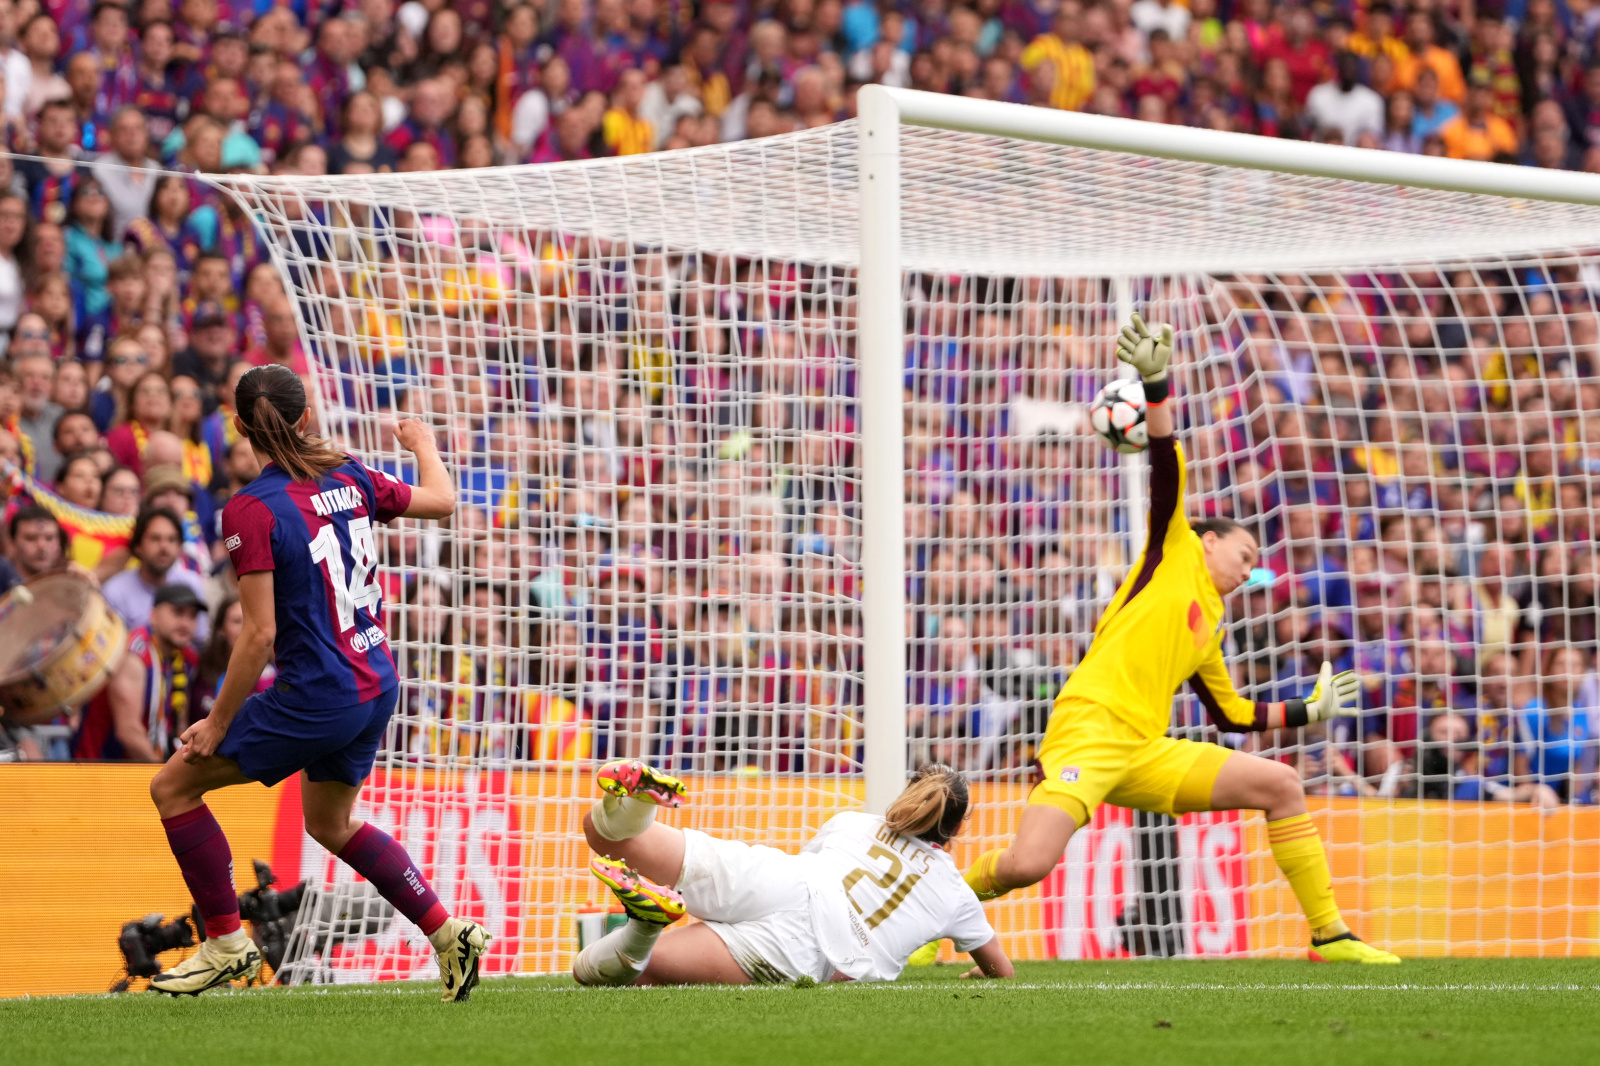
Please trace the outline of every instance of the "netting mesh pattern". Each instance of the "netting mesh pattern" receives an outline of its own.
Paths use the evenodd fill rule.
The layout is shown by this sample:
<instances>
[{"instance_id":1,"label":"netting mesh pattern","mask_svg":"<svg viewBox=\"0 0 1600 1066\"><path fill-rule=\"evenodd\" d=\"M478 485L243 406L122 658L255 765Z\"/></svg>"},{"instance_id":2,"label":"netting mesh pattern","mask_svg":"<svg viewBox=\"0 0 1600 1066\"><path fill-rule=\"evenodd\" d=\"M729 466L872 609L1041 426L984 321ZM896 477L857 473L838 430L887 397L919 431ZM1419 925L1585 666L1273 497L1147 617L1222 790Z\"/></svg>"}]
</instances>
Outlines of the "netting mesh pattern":
<instances>
[{"instance_id":1,"label":"netting mesh pattern","mask_svg":"<svg viewBox=\"0 0 1600 1066\"><path fill-rule=\"evenodd\" d=\"M902 129L903 262L909 269L1134 277L1182 268L1210 272L1377 263L1600 246L1600 207L1505 199L1149 158L952 131L907 127ZM853 121L791 135L641 157L460 172L349 176L255 178L234 183L237 191L284 218L302 243L316 242L319 223L303 216L316 203L402 205L421 213L760 259L775 252L800 262L857 263L857 128Z\"/></svg>"},{"instance_id":2,"label":"netting mesh pattern","mask_svg":"<svg viewBox=\"0 0 1600 1066\"><path fill-rule=\"evenodd\" d=\"M861 796L861 537L898 537L907 557L910 758L953 763L974 778L977 809L958 861L1010 837L1054 694L1078 660L1142 540L1142 459L1121 462L1088 432L1085 405L1116 372L1112 338L1129 309L1179 327L1176 378L1192 515L1231 515L1257 533L1272 580L1233 602L1226 650L1240 692L1271 700L1303 695L1323 658L1364 671L1363 716L1337 726L1228 740L1296 767L1317 803L1341 898L1367 935L1403 952L1593 952L1595 754L1597 584L1590 479L1600 468L1600 264L1572 246L1600 241L1596 210L1327 182L928 131L904 133L907 340L902 411L863 412L856 403L855 142L850 124L718 149L542 168L328 179L229 179L270 240L299 305L323 428L369 462L407 472L386 427L403 415L429 421L458 480L459 511L445 526L398 523L384 536L382 577L404 697L362 808L419 855L446 904L487 918L498 939L485 972L560 970L569 963L579 916L608 902L589 876L580 828L597 760L636 756L690 777L696 794L679 823L788 848ZM1044 885L991 906L1011 951L1028 956L1297 951L1304 924L1272 867L1258 819L1133 817L1106 811ZM325 884L299 955L315 980L412 975L429 966L424 943L309 842L302 871ZM862 531L856 449L867 417L903 417L906 437L904 530ZM1216 740L1193 698L1179 693L1173 728Z\"/></svg>"}]
</instances>

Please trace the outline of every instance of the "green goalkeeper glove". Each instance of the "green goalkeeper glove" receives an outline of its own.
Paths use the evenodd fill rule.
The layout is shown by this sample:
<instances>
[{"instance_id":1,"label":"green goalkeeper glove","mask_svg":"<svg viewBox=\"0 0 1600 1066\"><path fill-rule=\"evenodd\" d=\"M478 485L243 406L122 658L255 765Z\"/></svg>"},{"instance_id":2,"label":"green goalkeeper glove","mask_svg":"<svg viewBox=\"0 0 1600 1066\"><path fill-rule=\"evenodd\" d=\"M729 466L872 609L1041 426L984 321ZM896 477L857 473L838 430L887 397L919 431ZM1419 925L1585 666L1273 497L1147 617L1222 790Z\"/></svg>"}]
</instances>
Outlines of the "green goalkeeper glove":
<instances>
[{"instance_id":1,"label":"green goalkeeper glove","mask_svg":"<svg viewBox=\"0 0 1600 1066\"><path fill-rule=\"evenodd\" d=\"M1171 358L1174 336L1173 328L1166 324L1156 324L1154 336L1139 314L1133 313L1129 324L1122 329L1118 341L1118 358L1138 371L1143 381L1149 383L1165 381L1168 375L1168 364Z\"/></svg>"},{"instance_id":2,"label":"green goalkeeper glove","mask_svg":"<svg viewBox=\"0 0 1600 1066\"><path fill-rule=\"evenodd\" d=\"M1360 714L1358 706L1360 685L1359 676L1353 671L1345 671L1335 674L1331 663L1323 662L1317 683L1305 704L1308 723L1328 720L1335 717L1350 717Z\"/></svg>"}]
</instances>

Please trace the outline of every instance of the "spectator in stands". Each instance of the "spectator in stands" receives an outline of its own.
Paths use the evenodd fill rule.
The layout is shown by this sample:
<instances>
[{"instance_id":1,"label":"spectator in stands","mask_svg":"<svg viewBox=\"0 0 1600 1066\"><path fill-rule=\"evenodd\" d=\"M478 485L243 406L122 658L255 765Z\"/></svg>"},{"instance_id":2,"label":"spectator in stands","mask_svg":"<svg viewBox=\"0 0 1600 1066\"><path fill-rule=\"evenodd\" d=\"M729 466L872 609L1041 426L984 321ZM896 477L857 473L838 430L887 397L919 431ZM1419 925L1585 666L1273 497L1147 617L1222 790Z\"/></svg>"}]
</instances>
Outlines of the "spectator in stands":
<instances>
[{"instance_id":1,"label":"spectator in stands","mask_svg":"<svg viewBox=\"0 0 1600 1066\"><path fill-rule=\"evenodd\" d=\"M75 758L163 762L177 750L179 737L191 722L197 657L193 644L198 623L205 610L204 601L187 585L165 585L154 593L148 623L129 632L128 646L109 682L84 710L82 722L73 743Z\"/></svg>"},{"instance_id":2,"label":"spectator in stands","mask_svg":"<svg viewBox=\"0 0 1600 1066\"><path fill-rule=\"evenodd\" d=\"M1307 97L1305 114L1319 134L1335 131L1344 144L1354 145L1362 142L1364 136L1370 137L1374 143L1385 131L1384 101L1381 96L1360 81L1361 61L1354 53L1345 52L1334 58L1336 77L1313 88Z\"/></svg>"},{"instance_id":3,"label":"spectator in stands","mask_svg":"<svg viewBox=\"0 0 1600 1066\"><path fill-rule=\"evenodd\" d=\"M31 472L42 481L55 482L61 458L54 445L54 430L63 410L51 400L54 384L55 364L46 352L14 353L11 365L20 401L20 413L15 427L27 438L23 443L25 456L31 456Z\"/></svg>"},{"instance_id":4,"label":"spectator in stands","mask_svg":"<svg viewBox=\"0 0 1600 1066\"><path fill-rule=\"evenodd\" d=\"M25 505L13 512L7 522L9 548L6 557L17 580L12 580L11 584L28 581L42 574L59 569L66 565L66 553L69 547L68 536L54 516L38 505Z\"/></svg>"},{"instance_id":5,"label":"spectator in stands","mask_svg":"<svg viewBox=\"0 0 1600 1066\"><path fill-rule=\"evenodd\" d=\"M152 131L144 112L130 103L120 107L111 117L109 147L94 164L93 171L96 180L107 196L111 207L111 237L120 242L130 223L149 214L150 203L157 181L154 171L160 163L148 155Z\"/></svg>"},{"instance_id":6,"label":"spectator in stands","mask_svg":"<svg viewBox=\"0 0 1600 1066\"><path fill-rule=\"evenodd\" d=\"M1438 133L1450 158L1489 161L1516 156L1519 142L1515 131L1508 121L1493 112L1494 97L1492 80L1486 71L1475 71L1463 111L1440 128Z\"/></svg>"},{"instance_id":7,"label":"spectator in stands","mask_svg":"<svg viewBox=\"0 0 1600 1066\"><path fill-rule=\"evenodd\" d=\"M149 619L157 591L170 584L189 586L202 601L205 591L202 577L178 564L183 544L183 524L180 515L167 508L147 506L138 515L129 542L135 566L124 570L104 582L102 589L108 603L133 630L144 626ZM196 622L195 638L203 641L207 637L203 618Z\"/></svg>"},{"instance_id":8,"label":"spectator in stands","mask_svg":"<svg viewBox=\"0 0 1600 1066\"><path fill-rule=\"evenodd\" d=\"M167 429L172 412L173 401L171 387L166 377L157 371L149 370L139 376L129 391L127 418L107 432L106 443L117 462L140 474L144 469L146 447L150 434Z\"/></svg>"}]
</instances>

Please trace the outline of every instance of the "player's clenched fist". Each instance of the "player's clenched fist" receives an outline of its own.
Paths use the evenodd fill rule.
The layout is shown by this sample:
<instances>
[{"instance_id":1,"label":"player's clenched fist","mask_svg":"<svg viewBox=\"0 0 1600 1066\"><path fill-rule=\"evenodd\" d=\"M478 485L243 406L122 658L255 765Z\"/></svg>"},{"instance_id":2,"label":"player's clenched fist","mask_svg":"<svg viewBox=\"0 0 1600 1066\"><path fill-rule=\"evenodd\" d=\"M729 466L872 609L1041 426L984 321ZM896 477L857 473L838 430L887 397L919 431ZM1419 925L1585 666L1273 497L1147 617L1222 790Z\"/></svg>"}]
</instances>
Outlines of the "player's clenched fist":
<instances>
[{"instance_id":1,"label":"player's clenched fist","mask_svg":"<svg viewBox=\"0 0 1600 1066\"><path fill-rule=\"evenodd\" d=\"M432 429L418 419L403 419L394 424L394 436L401 447L415 454L425 448L431 451L437 449Z\"/></svg>"},{"instance_id":2,"label":"player's clenched fist","mask_svg":"<svg viewBox=\"0 0 1600 1066\"><path fill-rule=\"evenodd\" d=\"M1174 340L1174 330L1169 324L1156 324L1154 334L1138 313L1133 313L1129 325L1124 326L1118 339L1118 358L1138 371L1145 383L1166 380Z\"/></svg>"},{"instance_id":3,"label":"player's clenched fist","mask_svg":"<svg viewBox=\"0 0 1600 1066\"><path fill-rule=\"evenodd\" d=\"M1353 671L1345 671L1335 674L1331 662L1323 662L1316 685L1306 703L1307 719L1311 722L1326 720L1336 717L1349 717L1359 714L1358 701L1361 684L1358 675Z\"/></svg>"}]
</instances>

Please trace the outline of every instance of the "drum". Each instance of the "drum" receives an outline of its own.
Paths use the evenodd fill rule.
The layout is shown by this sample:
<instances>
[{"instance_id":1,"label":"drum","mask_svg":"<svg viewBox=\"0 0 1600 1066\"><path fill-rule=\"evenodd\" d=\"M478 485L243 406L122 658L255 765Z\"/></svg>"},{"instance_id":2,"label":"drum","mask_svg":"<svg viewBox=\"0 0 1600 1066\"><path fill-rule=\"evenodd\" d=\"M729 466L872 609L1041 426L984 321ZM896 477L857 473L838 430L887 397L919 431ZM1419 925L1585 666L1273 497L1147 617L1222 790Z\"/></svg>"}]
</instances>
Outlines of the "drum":
<instances>
[{"instance_id":1,"label":"drum","mask_svg":"<svg viewBox=\"0 0 1600 1066\"><path fill-rule=\"evenodd\" d=\"M21 725L36 724L84 704L102 689L125 653L127 627L89 580L65 570L38 576L0 599L0 711L8 721Z\"/></svg>"}]
</instances>

